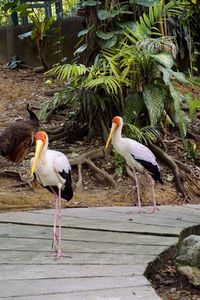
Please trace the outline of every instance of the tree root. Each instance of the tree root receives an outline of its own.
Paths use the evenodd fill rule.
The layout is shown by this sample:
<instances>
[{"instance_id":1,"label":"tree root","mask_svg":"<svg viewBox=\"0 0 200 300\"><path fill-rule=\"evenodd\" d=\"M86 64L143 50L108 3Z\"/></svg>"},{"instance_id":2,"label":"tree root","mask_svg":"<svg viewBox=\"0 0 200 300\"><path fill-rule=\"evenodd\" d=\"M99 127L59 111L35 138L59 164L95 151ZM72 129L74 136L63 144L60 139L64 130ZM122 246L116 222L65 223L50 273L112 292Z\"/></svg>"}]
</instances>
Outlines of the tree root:
<instances>
[{"instance_id":1,"label":"tree root","mask_svg":"<svg viewBox=\"0 0 200 300\"><path fill-rule=\"evenodd\" d=\"M76 157L69 160L71 165L72 166L73 166L77 165L78 169L78 181L76 185L77 188L82 188L82 166L83 164L87 164L94 172L101 176L102 179L107 181L110 186L114 188L116 187L116 184L112 177L105 171L96 166L92 161L92 160L97 159L99 159L105 156L104 146L100 148L85 152L82 154Z\"/></svg>"},{"instance_id":2,"label":"tree root","mask_svg":"<svg viewBox=\"0 0 200 300\"><path fill-rule=\"evenodd\" d=\"M191 200L195 198L193 197L200 197L200 192L199 188L200 184L200 180L194 175L188 167L181 162L176 160L171 156L166 153L161 149L157 146L150 143L149 142L149 146L155 155L165 163L172 169L175 179L175 180L177 191L181 193L185 198L186 199Z\"/></svg>"},{"instance_id":3,"label":"tree root","mask_svg":"<svg viewBox=\"0 0 200 300\"><path fill-rule=\"evenodd\" d=\"M7 177L16 178L16 179L21 181L21 183L14 185L12 186L14 187L16 187L28 185L31 187L32 190L32 186L31 184L28 180L24 179L21 173L22 172L18 172L13 170L5 170L2 172L0 172L0 176Z\"/></svg>"}]
</instances>

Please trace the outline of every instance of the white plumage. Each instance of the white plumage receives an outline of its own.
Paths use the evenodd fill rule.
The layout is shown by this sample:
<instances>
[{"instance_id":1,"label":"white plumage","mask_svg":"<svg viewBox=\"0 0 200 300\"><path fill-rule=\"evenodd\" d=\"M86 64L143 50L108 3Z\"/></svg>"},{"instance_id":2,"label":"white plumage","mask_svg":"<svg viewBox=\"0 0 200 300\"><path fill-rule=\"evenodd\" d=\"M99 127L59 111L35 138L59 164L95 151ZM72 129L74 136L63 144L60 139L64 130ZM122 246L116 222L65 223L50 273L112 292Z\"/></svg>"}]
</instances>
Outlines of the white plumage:
<instances>
[{"instance_id":1,"label":"white plumage","mask_svg":"<svg viewBox=\"0 0 200 300\"><path fill-rule=\"evenodd\" d=\"M44 132L41 131L36 133L35 137L36 139L36 145L35 156L31 160L31 175L35 174L37 181L44 187L55 194L56 198L55 213L54 219L53 238L53 244L56 250L57 256L58 257L62 255L61 248L61 197L69 201L73 196L73 192L71 178L71 167L67 158L64 154L58 151L48 149L48 135ZM58 223L58 232L57 229L57 221Z\"/></svg>"},{"instance_id":2,"label":"white plumage","mask_svg":"<svg viewBox=\"0 0 200 300\"><path fill-rule=\"evenodd\" d=\"M139 187L138 180L135 170L136 168L139 172L143 173L150 178L152 186L153 200L154 206L154 210L157 209L154 192L154 182L152 176L156 181L157 179L160 183L164 183L163 182L160 176L160 170L158 165L156 161L156 157L154 155L147 147L140 143L134 140L127 138L122 138L121 134L123 125L123 119L117 116L113 118L111 130L106 144L106 149L111 139L113 146L117 152L125 158L127 165L133 174L136 182L137 191L138 199L139 211L141 211L141 207Z\"/></svg>"}]
</instances>

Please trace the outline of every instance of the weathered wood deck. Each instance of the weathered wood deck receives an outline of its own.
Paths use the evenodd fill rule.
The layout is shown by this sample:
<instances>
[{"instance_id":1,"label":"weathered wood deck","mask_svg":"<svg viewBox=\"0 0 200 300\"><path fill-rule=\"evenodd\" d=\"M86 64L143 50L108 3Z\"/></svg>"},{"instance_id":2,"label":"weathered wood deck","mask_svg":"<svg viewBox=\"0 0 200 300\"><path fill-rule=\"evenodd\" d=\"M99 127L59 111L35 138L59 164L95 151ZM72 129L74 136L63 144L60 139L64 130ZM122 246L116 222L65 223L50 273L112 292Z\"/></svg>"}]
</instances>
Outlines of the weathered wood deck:
<instances>
[{"instance_id":1,"label":"weathered wood deck","mask_svg":"<svg viewBox=\"0 0 200 300\"><path fill-rule=\"evenodd\" d=\"M200 206L170 206L160 207L160 211L155 214L139 214L128 215L129 207L112 207L69 209L63 209L62 226L62 248L66 256L56 259L51 248L51 239L54 210L2 213L0 215L0 299L41 300L131 300L139 299L144 300L155 300L160 299L155 292L143 274L148 262L152 261L156 256L171 245L175 244L181 231L185 228L199 224Z\"/></svg>"}]
</instances>

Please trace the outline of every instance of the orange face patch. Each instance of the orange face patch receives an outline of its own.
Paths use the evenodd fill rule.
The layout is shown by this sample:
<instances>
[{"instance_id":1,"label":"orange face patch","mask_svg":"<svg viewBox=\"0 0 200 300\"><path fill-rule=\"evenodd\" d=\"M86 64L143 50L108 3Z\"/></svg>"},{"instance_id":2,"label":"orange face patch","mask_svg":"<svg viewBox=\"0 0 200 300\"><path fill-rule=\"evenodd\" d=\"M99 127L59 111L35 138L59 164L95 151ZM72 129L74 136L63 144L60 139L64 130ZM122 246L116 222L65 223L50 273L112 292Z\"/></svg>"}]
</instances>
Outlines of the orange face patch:
<instances>
[{"instance_id":1,"label":"orange face patch","mask_svg":"<svg viewBox=\"0 0 200 300\"><path fill-rule=\"evenodd\" d=\"M112 119L112 123L115 123L118 127L120 124L120 117L116 116Z\"/></svg>"},{"instance_id":2,"label":"orange face patch","mask_svg":"<svg viewBox=\"0 0 200 300\"><path fill-rule=\"evenodd\" d=\"M41 140L45 145L47 136L46 133L44 131L40 131L35 134L35 139L37 140Z\"/></svg>"}]
</instances>

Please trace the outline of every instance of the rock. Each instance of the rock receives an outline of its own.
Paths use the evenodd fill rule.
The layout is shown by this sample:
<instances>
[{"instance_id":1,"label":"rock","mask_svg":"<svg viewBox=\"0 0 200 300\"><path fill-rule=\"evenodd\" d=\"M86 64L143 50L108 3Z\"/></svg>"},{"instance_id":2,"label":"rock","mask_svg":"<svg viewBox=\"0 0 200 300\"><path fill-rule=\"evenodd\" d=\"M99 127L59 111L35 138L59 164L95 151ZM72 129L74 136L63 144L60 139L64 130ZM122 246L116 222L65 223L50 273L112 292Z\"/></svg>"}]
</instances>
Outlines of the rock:
<instances>
[{"instance_id":1,"label":"rock","mask_svg":"<svg viewBox=\"0 0 200 300\"><path fill-rule=\"evenodd\" d=\"M176 261L178 265L185 266L187 265L200 268L200 236L195 235L191 235L182 240L182 244L180 247L179 253L177 257L176 256Z\"/></svg>"},{"instance_id":2,"label":"rock","mask_svg":"<svg viewBox=\"0 0 200 300\"><path fill-rule=\"evenodd\" d=\"M184 239L183 239L182 243L180 247L178 256L176 258L176 263L178 271L184 275L186 275L188 279L192 284L196 286L200 286L200 236L195 235L191 235Z\"/></svg>"},{"instance_id":3,"label":"rock","mask_svg":"<svg viewBox=\"0 0 200 300\"><path fill-rule=\"evenodd\" d=\"M186 266L181 266L177 267L178 271L184 275L187 276L187 277L191 284L193 284L195 286L199 287L200 285L200 269L196 267Z\"/></svg>"}]
</instances>

